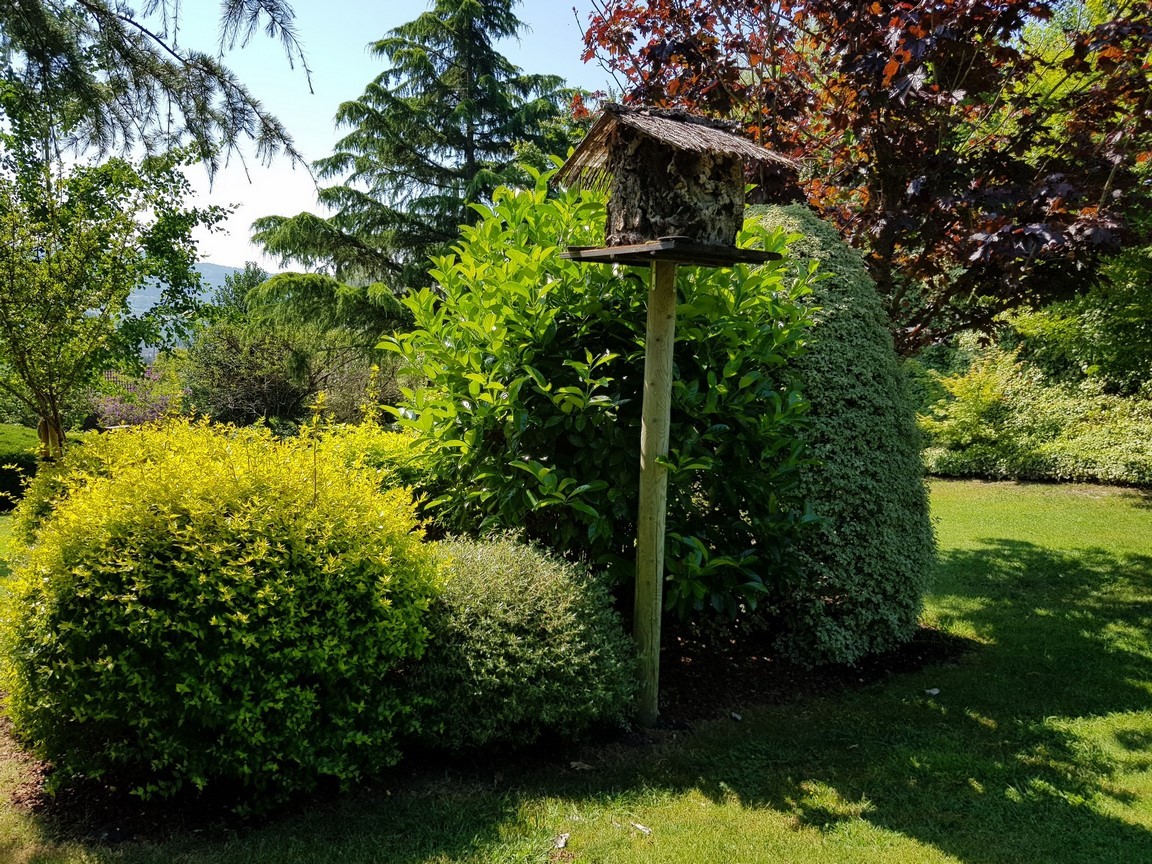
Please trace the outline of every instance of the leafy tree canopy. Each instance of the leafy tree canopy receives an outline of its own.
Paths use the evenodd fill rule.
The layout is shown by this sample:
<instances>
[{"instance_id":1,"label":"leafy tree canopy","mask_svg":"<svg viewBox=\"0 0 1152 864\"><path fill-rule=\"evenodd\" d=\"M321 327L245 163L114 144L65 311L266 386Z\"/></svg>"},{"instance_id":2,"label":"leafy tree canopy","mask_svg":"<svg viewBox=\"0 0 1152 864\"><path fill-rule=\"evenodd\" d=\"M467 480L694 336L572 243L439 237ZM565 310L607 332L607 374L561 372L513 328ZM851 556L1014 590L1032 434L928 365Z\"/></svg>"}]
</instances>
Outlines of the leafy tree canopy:
<instances>
[{"instance_id":1,"label":"leafy tree canopy","mask_svg":"<svg viewBox=\"0 0 1152 864\"><path fill-rule=\"evenodd\" d=\"M271 276L251 263L244 271L227 277L196 330L181 371L195 409L222 421L245 424L264 418L293 422L301 420L309 403L323 391L325 409L341 422L365 416L367 405L391 396L394 362L375 347L384 334L410 323L412 317L385 285L350 286L324 274L283 273Z\"/></svg>"},{"instance_id":2,"label":"leafy tree canopy","mask_svg":"<svg viewBox=\"0 0 1152 864\"><path fill-rule=\"evenodd\" d=\"M246 298L249 314L258 326L272 325L297 330L311 330L319 334L340 335L339 342L362 352L374 352L382 336L411 322L411 315L384 284L376 283L366 286L350 286L324 274L282 273L268 279L247 294Z\"/></svg>"},{"instance_id":3,"label":"leafy tree canopy","mask_svg":"<svg viewBox=\"0 0 1152 864\"><path fill-rule=\"evenodd\" d=\"M0 150L0 389L29 407L40 419L49 450L58 450L64 436L63 416L73 399L104 369L129 359L138 360L141 341L158 337L155 323L129 317L128 297L132 290L151 279L164 284L163 304L173 310L187 309L196 290L194 228L217 223L226 213L220 207L191 208L184 205L188 185L174 157L148 159L138 167L122 160L65 169L33 157L9 139Z\"/></svg>"},{"instance_id":4,"label":"leafy tree canopy","mask_svg":"<svg viewBox=\"0 0 1152 864\"><path fill-rule=\"evenodd\" d=\"M357 99L340 105L335 121L349 132L337 144L335 154L315 164L320 177L341 182L320 191L320 202L334 212L328 220L306 213L290 218L271 215L255 222L255 240L285 261L324 268L345 281L386 281L397 288L426 283L427 258L443 251L459 237L459 225L476 222L470 204L488 201L495 187L524 180L516 162L523 147L537 154L564 153L573 141L573 128L561 120L561 108L568 96L558 76L526 75L495 50L494 41L518 34L522 25L512 11L519 0L437 0L430 11L395 29L370 47L388 66Z\"/></svg>"},{"instance_id":5,"label":"leafy tree canopy","mask_svg":"<svg viewBox=\"0 0 1152 864\"><path fill-rule=\"evenodd\" d=\"M193 140L211 172L215 170L220 154L232 150L241 139L255 142L257 155L266 160L281 152L299 159L288 132L217 57L179 44L181 0L19 0L0 4L0 118L39 130L51 127L66 130L66 142L105 153L139 144L151 152L162 152L182 141ZM290 64L300 63L308 71L289 4L280 0L220 0L220 51L246 45L258 29L282 43Z\"/></svg>"},{"instance_id":6,"label":"leafy tree canopy","mask_svg":"<svg viewBox=\"0 0 1152 864\"><path fill-rule=\"evenodd\" d=\"M586 32L587 59L598 56L626 81L628 100L677 106L740 119L751 138L800 160L803 196L862 253L884 299L900 349L907 353L969 327L989 328L1001 312L1071 295L1093 281L1101 255L1127 243L1133 212L1147 209L1149 188L1141 176L1152 155L1152 22L1147 1L1074 3L1045 0L944 0L848 4L835 0L718 0L708 4L675 0L604 0ZM1056 13L1059 27L1042 26Z\"/></svg>"}]
</instances>

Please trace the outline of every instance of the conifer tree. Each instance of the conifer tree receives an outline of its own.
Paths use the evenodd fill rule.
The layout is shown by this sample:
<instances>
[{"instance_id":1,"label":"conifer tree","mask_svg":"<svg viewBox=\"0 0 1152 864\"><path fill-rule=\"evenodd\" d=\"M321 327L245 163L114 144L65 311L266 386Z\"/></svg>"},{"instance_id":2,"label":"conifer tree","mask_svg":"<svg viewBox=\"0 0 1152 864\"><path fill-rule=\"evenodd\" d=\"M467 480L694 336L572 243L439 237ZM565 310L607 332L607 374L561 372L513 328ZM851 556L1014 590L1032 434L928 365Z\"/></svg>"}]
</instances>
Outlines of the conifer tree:
<instances>
[{"instance_id":1,"label":"conifer tree","mask_svg":"<svg viewBox=\"0 0 1152 864\"><path fill-rule=\"evenodd\" d=\"M179 37L182 3L178 0L11 0L0 3L0 119L22 134L101 153L142 144L148 152L161 152L181 143L193 143L211 172L217 167L219 158L245 139L254 143L258 156L266 161L281 152L299 158L289 134L218 57L182 46ZM282 43L290 64L300 63L308 73L290 5L282 0L219 0L220 51L245 45L258 29Z\"/></svg>"},{"instance_id":2,"label":"conifer tree","mask_svg":"<svg viewBox=\"0 0 1152 864\"><path fill-rule=\"evenodd\" d=\"M427 257L449 246L458 236L458 226L476 218L469 204L487 200L496 186L519 181L518 152L523 146L544 154L565 152L572 141L572 128L560 119L565 94L561 77L524 74L493 47L497 40L517 35L523 26L512 11L519 0L437 0L429 11L393 30L370 47L388 65L358 99L341 104L336 117L338 126L348 129L332 156L315 163L319 177L342 182L320 190L319 201L334 212L327 220L308 214L266 217L255 222L255 238L270 254L311 267L321 267L348 281L386 280L396 290L426 281Z\"/></svg>"}]
</instances>

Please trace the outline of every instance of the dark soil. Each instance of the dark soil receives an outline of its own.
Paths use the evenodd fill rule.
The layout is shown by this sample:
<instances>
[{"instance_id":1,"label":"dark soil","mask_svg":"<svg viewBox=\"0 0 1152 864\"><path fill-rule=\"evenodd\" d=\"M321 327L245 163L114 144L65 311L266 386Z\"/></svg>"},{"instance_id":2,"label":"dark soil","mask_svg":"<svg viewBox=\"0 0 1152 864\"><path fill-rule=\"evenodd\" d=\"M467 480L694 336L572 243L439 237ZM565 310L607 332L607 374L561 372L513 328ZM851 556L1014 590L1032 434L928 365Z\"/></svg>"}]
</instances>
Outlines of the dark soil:
<instances>
[{"instance_id":1,"label":"dark soil","mask_svg":"<svg viewBox=\"0 0 1152 864\"><path fill-rule=\"evenodd\" d=\"M975 647L970 641L930 628L921 628L910 642L893 651L871 656L853 666L828 666L809 669L756 650L718 650L688 636L673 636L666 641L661 660L661 725L670 728L689 728L701 721L729 717L731 713L758 706L790 702L799 697L832 693L874 683L895 675L953 662Z\"/></svg>"},{"instance_id":2,"label":"dark soil","mask_svg":"<svg viewBox=\"0 0 1152 864\"><path fill-rule=\"evenodd\" d=\"M375 784L346 794L371 796L405 790L423 795L444 788L500 789L534 773L555 772L558 762L563 769L578 771L626 757L627 751L671 743L700 723L720 719L739 720L748 709L861 687L904 673L955 662L974 647L971 642L923 627L909 643L897 650L872 657L855 666L834 666L806 669L759 652L703 642L690 636L669 633L662 656L660 721L656 729L609 733L580 747L551 742L513 753L487 753L461 758L429 753L415 754ZM13 806L40 817L56 834L94 843L157 842L183 833L222 839L269 818L238 813L236 796L229 790L217 790L214 795L188 795L170 800L143 802L130 794L127 784L85 781L68 784L53 796L44 791L52 767L31 757L12 740L8 719L0 716L0 757L20 765L24 778L11 796ZM337 788L324 789L275 813L281 819L307 808L329 806L343 797Z\"/></svg>"}]
</instances>

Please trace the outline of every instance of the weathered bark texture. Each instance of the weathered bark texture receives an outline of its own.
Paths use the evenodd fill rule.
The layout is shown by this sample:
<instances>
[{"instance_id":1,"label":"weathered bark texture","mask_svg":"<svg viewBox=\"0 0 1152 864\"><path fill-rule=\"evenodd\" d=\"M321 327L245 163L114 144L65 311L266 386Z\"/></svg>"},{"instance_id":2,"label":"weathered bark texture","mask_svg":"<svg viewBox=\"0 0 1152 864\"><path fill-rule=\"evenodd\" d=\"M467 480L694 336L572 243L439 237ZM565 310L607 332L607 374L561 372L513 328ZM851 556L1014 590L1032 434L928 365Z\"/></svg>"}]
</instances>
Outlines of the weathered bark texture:
<instances>
[{"instance_id":1,"label":"weathered bark texture","mask_svg":"<svg viewBox=\"0 0 1152 864\"><path fill-rule=\"evenodd\" d=\"M737 233L743 223L744 189L742 158L734 155L681 150L665 145L640 131L621 125L614 130L608 152L607 173L612 178L604 245L613 246L647 242L669 236L685 236L699 243L729 246L735 243Z\"/></svg>"}]
</instances>

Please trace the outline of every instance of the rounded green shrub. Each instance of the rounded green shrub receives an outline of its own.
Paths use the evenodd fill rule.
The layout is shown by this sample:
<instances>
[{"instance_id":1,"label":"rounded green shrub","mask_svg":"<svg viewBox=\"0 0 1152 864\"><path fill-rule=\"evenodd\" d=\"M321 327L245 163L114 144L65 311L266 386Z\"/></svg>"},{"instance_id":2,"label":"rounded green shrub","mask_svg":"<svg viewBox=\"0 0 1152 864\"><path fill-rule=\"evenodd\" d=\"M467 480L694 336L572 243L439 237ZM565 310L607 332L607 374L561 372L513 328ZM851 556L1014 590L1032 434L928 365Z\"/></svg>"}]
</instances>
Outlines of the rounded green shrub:
<instances>
[{"instance_id":1,"label":"rounded green shrub","mask_svg":"<svg viewBox=\"0 0 1152 864\"><path fill-rule=\"evenodd\" d=\"M347 781L381 769L398 759L398 738L414 724L411 700L396 671L424 650L427 608L439 588L439 570L434 551L423 543L406 491L381 492L373 474L350 469L308 436L277 442L269 431L175 423L88 440L71 474L64 465L56 479L66 492L58 495L8 584L0 609L3 682L15 730L56 766L56 777L117 775L128 778L143 797L217 783L274 798L313 786L322 776Z\"/></svg>"},{"instance_id":2,"label":"rounded green shrub","mask_svg":"<svg viewBox=\"0 0 1152 864\"><path fill-rule=\"evenodd\" d=\"M433 603L429 618L430 642L410 681L423 702L418 736L426 745L451 749L497 744L527 744L547 731L573 738L594 724L623 722L631 700L635 670L634 652L604 584L586 570L536 547L506 537L483 541L458 539L439 544L448 569L444 590Z\"/></svg>"},{"instance_id":3,"label":"rounded green shrub","mask_svg":"<svg viewBox=\"0 0 1152 864\"><path fill-rule=\"evenodd\" d=\"M935 553L912 398L876 290L859 255L842 242L835 230L802 206L755 208L752 214L766 227L800 235L790 246L790 266L802 271L815 261L824 275L804 301L816 310L806 352L795 363L809 409L801 439L811 463L801 471L802 497L822 521L800 537L792 577L764 608L770 609L778 647L802 663L852 662L868 654L889 649L909 639L916 628L923 593Z\"/></svg>"}]
</instances>

